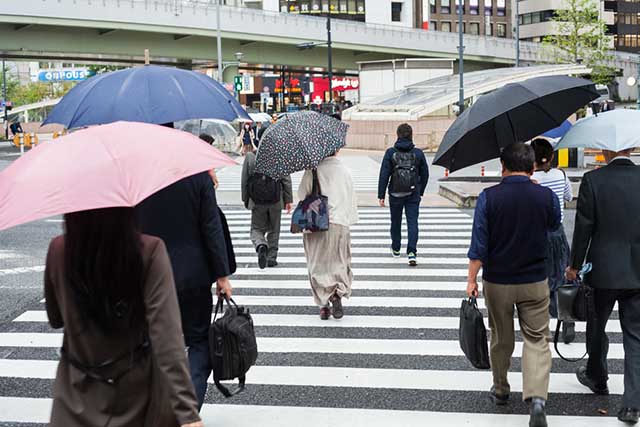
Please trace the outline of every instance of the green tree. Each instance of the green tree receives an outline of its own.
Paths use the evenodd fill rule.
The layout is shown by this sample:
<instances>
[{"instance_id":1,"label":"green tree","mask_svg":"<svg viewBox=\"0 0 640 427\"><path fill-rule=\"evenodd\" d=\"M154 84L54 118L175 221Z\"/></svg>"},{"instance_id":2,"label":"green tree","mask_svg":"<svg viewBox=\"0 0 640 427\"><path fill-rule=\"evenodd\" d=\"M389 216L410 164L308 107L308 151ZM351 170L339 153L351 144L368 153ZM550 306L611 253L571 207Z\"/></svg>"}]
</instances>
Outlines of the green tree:
<instances>
[{"instance_id":1,"label":"green tree","mask_svg":"<svg viewBox=\"0 0 640 427\"><path fill-rule=\"evenodd\" d=\"M599 12L599 0L564 0L563 7L555 12L553 20L556 27L557 34L545 37L544 43L554 62L561 63L577 63L582 62L593 70L591 76L593 81L600 84L610 84L615 76L615 69L608 65L614 57L609 50L609 37L605 35L607 28L605 22L600 19Z\"/></svg>"}]
</instances>

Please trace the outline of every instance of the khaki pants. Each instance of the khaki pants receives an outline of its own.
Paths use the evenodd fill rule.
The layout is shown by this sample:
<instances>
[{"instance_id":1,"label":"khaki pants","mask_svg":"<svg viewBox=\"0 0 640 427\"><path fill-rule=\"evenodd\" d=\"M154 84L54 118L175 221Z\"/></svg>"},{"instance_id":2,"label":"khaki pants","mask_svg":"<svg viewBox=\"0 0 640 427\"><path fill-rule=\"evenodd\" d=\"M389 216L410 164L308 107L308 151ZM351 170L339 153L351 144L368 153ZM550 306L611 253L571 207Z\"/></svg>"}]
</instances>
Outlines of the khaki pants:
<instances>
[{"instance_id":1,"label":"khaki pants","mask_svg":"<svg viewBox=\"0 0 640 427\"><path fill-rule=\"evenodd\" d=\"M491 345L490 352L494 383L496 393L502 395L510 393L510 387L507 377L515 344L514 321L514 307L517 311L520 327L524 342L522 361L523 383L523 400L535 397L547 399L552 358L547 338L549 334L549 290L547 280L541 282L526 284L506 285L483 282L483 291L489 315L489 323L491 331Z\"/></svg>"}]
</instances>

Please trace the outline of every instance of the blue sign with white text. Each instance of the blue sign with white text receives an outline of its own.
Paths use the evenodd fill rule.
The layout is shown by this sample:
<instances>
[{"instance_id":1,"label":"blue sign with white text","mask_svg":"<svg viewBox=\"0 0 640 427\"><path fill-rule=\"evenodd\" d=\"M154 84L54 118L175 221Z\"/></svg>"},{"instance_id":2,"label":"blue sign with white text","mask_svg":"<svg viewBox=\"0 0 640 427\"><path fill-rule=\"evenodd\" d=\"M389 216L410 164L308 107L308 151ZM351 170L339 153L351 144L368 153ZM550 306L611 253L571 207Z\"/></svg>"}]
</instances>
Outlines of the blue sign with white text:
<instances>
[{"instance_id":1,"label":"blue sign with white text","mask_svg":"<svg viewBox=\"0 0 640 427\"><path fill-rule=\"evenodd\" d=\"M93 75L88 69L84 68L77 68L79 69L59 70L53 70L41 71L38 76L38 80L44 82L76 81L81 81L87 79Z\"/></svg>"}]
</instances>

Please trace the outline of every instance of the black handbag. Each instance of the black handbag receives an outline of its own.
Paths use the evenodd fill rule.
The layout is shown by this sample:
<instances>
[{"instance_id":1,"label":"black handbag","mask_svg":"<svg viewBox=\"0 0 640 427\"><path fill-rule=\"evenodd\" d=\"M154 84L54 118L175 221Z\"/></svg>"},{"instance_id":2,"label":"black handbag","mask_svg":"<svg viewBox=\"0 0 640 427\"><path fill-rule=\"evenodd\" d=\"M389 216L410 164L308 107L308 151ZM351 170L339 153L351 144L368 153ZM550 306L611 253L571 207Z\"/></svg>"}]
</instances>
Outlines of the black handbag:
<instances>
[{"instance_id":1,"label":"black handbag","mask_svg":"<svg viewBox=\"0 0 640 427\"><path fill-rule=\"evenodd\" d=\"M218 314L223 308L224 300L221 296L216 304L214 319L209 331L209 337L210 355L213 371L214 382L219 391L228 398L244 390L247 371L255 364L258 354L256 338L252 319L248 309L237 306L233 299L227 299L228 308L221 318L217 319ZM230 391L226 386L222 385L220 381L232 380L237 377L239 381L239 385L234 391Z\"/></svg>"},{"instance_id":2,"label":"black handbag","mask_svg":"<svg viewBox=\"0 0 640 427\"><path fill-rule=\"evenodd\" d=\"M592 288L582 281L580 274L574 283L569 283L562 286L557 289L556 294L558 313L558 318L554 338L554 349L561 359L570 362L577 362L582 360L588 355L586 351L581 358L575 359L566 358L559 351L558 345L561 327L563 322L586 322L595 317L594 293ZM590 271L591 267L588 264L580 273L584 274Z\"/></svg>"},{"instance_id":3,"label":"black handbag","mask_svg":"<svg viewBox=\"0 0 640 427\"><path fill-rule=\"evenodd\" d=\"M467 300L463 300L460 311L459 342L462 350L467 358L476 369L490 369L490 362L488 350L487 334L482 315L477 305L477 301L475 297L471 297Z\"/></svg>"}]
</instances>

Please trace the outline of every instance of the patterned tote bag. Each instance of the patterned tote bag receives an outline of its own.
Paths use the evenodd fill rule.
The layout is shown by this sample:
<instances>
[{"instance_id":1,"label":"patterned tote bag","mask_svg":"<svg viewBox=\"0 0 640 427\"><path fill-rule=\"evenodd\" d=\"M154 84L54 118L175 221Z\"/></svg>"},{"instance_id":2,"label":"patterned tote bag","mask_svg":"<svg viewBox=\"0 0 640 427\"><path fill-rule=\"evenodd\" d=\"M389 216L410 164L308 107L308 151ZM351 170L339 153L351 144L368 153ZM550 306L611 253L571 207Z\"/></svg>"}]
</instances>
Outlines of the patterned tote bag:
<instances>
[{"instance_id":1,"label":"patterned tote bag","mask_svg":"<svg viewBox=\"0 0 640 427\"><path fill-rule=\"evenodd\" d=\"M295 234L300 233L310 233L326 231L329 229L329 215L328 198L321 194L316 170L314 168L313 173L313 185L311 194L298 204L292 215L291 232Z\"/></svg>"}]
</instances>

